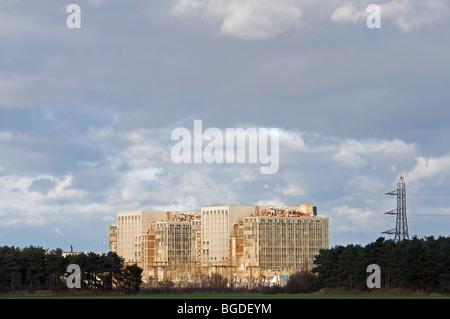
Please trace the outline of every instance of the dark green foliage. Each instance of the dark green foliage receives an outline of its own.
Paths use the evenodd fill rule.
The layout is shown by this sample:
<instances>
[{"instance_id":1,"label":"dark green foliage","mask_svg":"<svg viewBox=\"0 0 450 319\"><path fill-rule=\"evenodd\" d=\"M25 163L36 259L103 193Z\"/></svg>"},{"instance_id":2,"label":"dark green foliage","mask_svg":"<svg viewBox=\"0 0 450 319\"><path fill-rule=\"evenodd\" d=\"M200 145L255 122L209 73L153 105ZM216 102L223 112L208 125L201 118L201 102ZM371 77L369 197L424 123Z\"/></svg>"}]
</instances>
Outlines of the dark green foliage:
<instances>
[{"instance_id":1,"label":"dark green foliage","mask_svg":"<svg viewBox=\"0 0 450 319\"><path fill-rule=\"evenodd\" d=\"M420 239L416 237L396 243L392 240L381 238L364 246L357 245L337 246L327 250L321 250L314 262L315 266L311 273L299 273L292 276L285 287L275 292L308 293L324 288L338 288L367 290L366 281L369 275L366 271L368 265L375 264L380 265L381 275L381 284L383 289L408 289L450 294L450 237L437 237L427 237ZM78 264L81 270L81 290L95 290L108 291L116 289L130 293L136 292L140 288L142 269L134 265L124 265L123 259L114 253L99 255L94 253L70 255L64 257L60 249L48 251L40 247L27 247L23 249L4 246L0 248L0 292L15 293L19 291L27 291L48 290L56 292L69 289L65 283L68 275L66 271L68 264ZM226 287L227 281L219 275L206 277L205 285L209 287Z\"/></svg>"},{"instance_id":2,"label":"dark green foliage","mask_svg":"<svg viewBox=\"0 0 450 319\"><path fill-rule=\"evenodd\" d=\"M123 273L121 283L121 289L129 293L135 292L139 290L140 285L142 282L141 277L142 273L142 269L140 268L136 265L127 265L124 270Z\"/></svg>"},{"instance_id":3,"label":"dark green foliage","mask_svg":"<svg viewBox=\"0 0 450 319\"><path fill-rule=\"evenodd\" d=\"M364 247L352 245L342 246L336 246L328 250L322 250L316 258L313 273L317 274L315 285L316 289L327 288L367 289L366 280L369 275L366 271L368 265L373 264L379 265L381 270L381 280L382 288L389 289L397 288L419 290L427 292L450 293L450 237L427 237L420 239L415 236L410 239L397 242L380 238Z\"/></svg>"},{"instance_id":4,"label":"dark green foliage","mask_svg":"<svg viewBox=\"0 0 450 319\"><path fill-rule=\"evenodd\" d=\"M218 288L223 288L227 286L227 279L221 275L216 273L215 273L205 277L204 280L203 285L207 287Z\"/></svg>"},{"instance_id":5,"label":"dark green foliage","mask_svg":"<svg viewBox=\"0 0 450 319\"><path fill-rule=\"evenodd\" d=\"M285 289L287 293L310 293L314 291L314 286L315 276L309 272L299 272L298 274L292 275L288 281Z\"/></svg>"},{"instance_id":6,"label":"dark green foliage","mask_svg":"<svg viewBox=\"0 0 450 319\"><path fill-rule=\"evenodd\" d=\"M97 290L108 291L117 288L121 289L125 287L127 292L138 291L141 283L141 277L142 269L136 266L124 266L123 259L116 254L111 252L105 255L101 255L93 253L83 254L75 254L64 257L60 248L49 252L41 247L30 246L22 249L4 246L0 248L0 292L7 292L49 290L56 292L69 289L66 282L69 273L66 272L68 264L76 264L80 266L81 274L81 290Z\"/></svg>"}]
</instances>

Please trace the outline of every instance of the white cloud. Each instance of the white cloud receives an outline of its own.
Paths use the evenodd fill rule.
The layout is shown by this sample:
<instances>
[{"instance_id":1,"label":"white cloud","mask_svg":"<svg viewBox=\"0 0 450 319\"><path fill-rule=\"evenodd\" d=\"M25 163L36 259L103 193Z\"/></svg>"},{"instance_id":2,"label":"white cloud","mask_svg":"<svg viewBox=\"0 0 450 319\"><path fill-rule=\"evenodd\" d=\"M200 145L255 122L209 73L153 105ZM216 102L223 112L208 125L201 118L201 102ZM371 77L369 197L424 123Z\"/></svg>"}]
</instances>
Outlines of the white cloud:
<instances>
[{"instance_id":1,"label":"white cloud","mask_svg":"<svg viewBox=\"0 0 450 319\"><path fill-rule=\"evenodd\" d=\"M287 206L284 202L284 201L277 197L273 197L270 199L264 199L260 200L253 205L262 206Z\"/></svg>"},{"instance_id":2,"label":"white cloud","mask_svg":"<svg viewBox=\"0 0 450 319\"><path fill-rule=\"evenodd\" d=\"M338 7L333 13L330 19L334 22L338 22L349 21L355 23L362 21L363 21L367 18L367 14L365 10L358 10L356 6L353 3L349 2L342 6Z\"/></svg>"},{"instance_id":3,"label":"white cloud","mask_svg":"<svg viewBox=\"0 0 450 319\"><path fill-rule=\"evenodd\" d=\"M280 144L288 148L297 150L298 151L309 151L309 150L301 133L286 131L281 131L280 138Z\"/></svg>"},{"instance_id":4,"label":"white cloud","mask_svg":"<svg viewBox=\"0 0 450 319\"><path fill-rule=\"evenodd\" d=\"M153 210L160 211L188 211L195 210L195 208L203 206L201 202L200 204L195 196L185 196L187 197L179 198L174 198L173 202L171 204L165 205L156 205L152 207Z\"/></svg>"},{"instance_id":5,"label":"white cloud","mask_svg":"<svg viewBox=\"0 0 450 319\"><path fill-rule=\"evenodd\" d=\"M450 156L446 155L448 156L424 158L426 157L416 157L416 165L409 171L405 177L405 179L409 182L421 180L429 180L435 178L444 178L450 176Z\"/></svg>"},{"instance_id":6,"label":"white cloud","mask_svg":"<svg viewBox=\"0 0 450 319\"><path fill-rule=\"evenodd\" d=\"M114 203L125 202L138 202L143 200L148 197L148 192L146 186L153 181L155 181L160 170L156 168L149 168L145 169L133 169L127 172L121 174L119 182L114 186L115 192L114 190L111 198Z\"/></svg>"},{"instance_id":7,"label":"white cloud","mask_svg":"<svg viewBox=\"0 0 450 319\"><path fill-rule=\"evenodd\" d=\"M168 13L178 17L191 16L199 16L205 19L211 19L219 24L219 33L225 36L229 36L244 40L253 40L268 39L283 33L292 28L297 28L300 26L303 13L299 6L297 1L287 0L272 1L268 0L214 0L206 1L186 0L176 1Z\"/></svg>"},{"instance_id":8,"label":"white cloud","mask_svg":"<svg viewBox=\"0 0 450 319\"><path fill-rule=\"evenodd\" d=\"M178 16L191 16L200 13L201 10L205 10L207 3L206 1L198 0L180 0L175 3L171 8L169 12L171 15Z\"/></svg>"},{"instance_id":9,"label":"white cloud","mask_svg":"<svg viewBox=\"0 0 450 319\"><path fill-rule=\"evenodd\" d=\"M320 156L320 154L331 154L331 160L338 164L350 167L364 167L370 162L376 159L381 160L397 160L401 158L415 157L416 148L416 144L409 144L401 140L395 139L394 140L338 138L316 134L311 134L288 131L284 130L280 137L280 154L286 156L286 152L297 152L313 154Z\"/></svg>"},{"instance_id":10,"label":"white cloud","mask_svg":"<svg viewBox=\"0 0 450 319\"><path fill-rule=\"evenodd\" d=\"M392 1L382 4L381 7L382 17L386 17L392 19L402 31L407 32L420 27L438 22L447 16L448 12L448 5L445 1L439 0L423 1L403 0L401 1Z\"/></svg>"},{"instance_id":11,"label":"white cloud","mask_svg":"<svg viewBox=\"0 0 450 319\"><path fill-rule=\"evenodd\" d=\"M85 194L84 190L76 189L72 188L73 178L75 178L71 175L67 175L62 178L50 177L46 177L51 179L55 182L55 186L48 193L44 195L36 193L32 193L33 199L38 200L65 200L69 199L82 198Z\"/></svg>"},{"instance_id":12,"label":"white cloud","mask_svg":"<svg viewBox=\"0 0 450 319\"><path fill-rule=\"evenodd\" d=\"M41 226L51 220L50 215L57 219L62 206L53 204L55 201L64 200L74 200L82 198L86 193L82 190L72 188L73 176L68 175L61 178L57 177L44 175L36 177L12 175L0 176L0 197L2 200L0 203L0 211L3 214L1 226L22 224ZM45 193L41 193L29 190L34 180L47 179L55 182L54 188Z\"/></svg>"},{"instance_id":13,"label":"white cloud","mask_svg":"<svg viewBox=\"0 0 450 319\"><path fill-rule=\"evenodd\" d=\"M301 188L298 184L299 183L290 183L292 184L288 184L283 190L282 193L283 195L292 196L301 196L305 195L305 190Z\"/></svg>"},{"instance_id":14,"label":"white cloud","mask_svg":"<svg viewBox=\"0 0 450 319\"><path fill-rule=\"evenodd\" d=\"M328 0L320 3L308 1L282 0L277 1L263 0L179 0L174 2L169 11L172 16L180 17L198 17L202 19L214 21L219 27L219 34L246 40L265 39L272 38L291 29L297 29L304 23L303 19L306 15L311 16L322 16L328 9L329 19L335 23L350 22L355 24L360 23L364 26L367 19L371 13L367 11L367 6L374 2L369 0L361 1L348 1ZM443 0L432 0L428 1L414 0L392 0L380 4L382 21L391 20L404 32L408 32L419 27L437 23L448 16L448 4Z\"/></svg>"},{"instance_id":15,"label":"white cloud","mask_svg":"<svg viewBox=\"0 0 450 319\"><path fill-rule=\"evenodd\" d=\"M415 149L415 145L409 145L400 140L395 140L389 141L383 140L377 141L375 140L361 141L349 139L342 142L336 154L334 154L333 159L339 163L351 167L358 167L365 166L368 160L372 158L372 156L376 155L394 159L395 158L405 157L414 155Z\"/></svg>"},{"instance_id":16,"label":"white cloud","mask_svg":"<svg viewBox=\"0 0 450 319\"><path fill-rule=\"evenodd\" d=\"M370 209L353 207L346 205L341 205L333 208L330 213L332 217L332 223L333 227L332 231L336 233L349 232L358 232L356 233L372 232L376 229L379 229L379 232L384 231L389 222L389 220L383 217L382 212L374 211Z\"/></svg>"}]
</instances>

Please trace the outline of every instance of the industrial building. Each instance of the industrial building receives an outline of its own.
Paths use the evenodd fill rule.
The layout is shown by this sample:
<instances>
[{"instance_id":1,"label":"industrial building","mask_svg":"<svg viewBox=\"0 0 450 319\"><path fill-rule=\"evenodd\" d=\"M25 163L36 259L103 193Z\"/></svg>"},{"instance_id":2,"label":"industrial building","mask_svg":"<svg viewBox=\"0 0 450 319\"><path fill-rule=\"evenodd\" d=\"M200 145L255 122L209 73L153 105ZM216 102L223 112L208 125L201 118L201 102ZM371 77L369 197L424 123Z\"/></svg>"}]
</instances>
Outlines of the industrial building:
<instances>
[{"instance_id":1,"label":"industrial building","mask_svg":"<svg viewBox=\"0 0 450 319\"><path fill-rule=\"evenodd\" d=\"M286 272L302 270L308 271L312 269L315 256L319 253L320 249L329 249L329 217L319 217L305 213L296 213L292 210L293 214L279 213L272 216L263 215L245 218L243 223L244 231L244 263L245 267L256 267L262 272Z\"/></svg>"},{"instance_id":2,"label":"industrial building","mask_svg":"<svg viewBox=\"0 0 450 319\"><path fill-rule=\"evenodd\" d=\"M158 222L154 221L150 221L148 229L141 237L141 259L139 264L143 271L144 278L148 278L152 277L154 281L159 278L170 279L178 277L181 273L185 274L189 272L199 263L200 259L201 222L199 213L184 212L166 214L166 219Z\"/></svg>"},{"instance_id":3,"label":"industrial building","mask_svg":"<svg viewBox=\"0 0 450 319\"><path fill-rule=\"evenodd\" d=\"M202 226L201 230L202 238L201 240L202 244L201 263L207 265L212 266L217 265L221 265L228 262L229 256L230 237L236 237L236 234L231 232L236 230L236 226L242 221L244 217L250 216L255 213L255 206L212 206L201 208L201 214Z\"/></svg>"},{"instance_id":4,"label":"industrial building","mask_svg":"<svg viewBox=\"0 0 450 319\"><path fill-rule=\"evenodd\" d=\"M141 261L141 241L143 234L148 233L151 221L169 220L172 213L161 211L133 211L129 212L120 212L117 216L117 254L125 259L125 263L135 263L140 265Z\"/></svg>"},{"instance_id":5,"label":"industrial building","mask_svg":"<svg viewBox=\"0 0 450 319\"><path fill-rule=\"evenodd\" d=\"M231 281L252 282L275 276L294 273L300 270L312 270L314 259L321 249L329 249L329 217L317 216L317 208L311 204L303 204L299 206L274 207L270 206L237 206L227 205L203 207L200 212L122 212L117 215L117 253L124 258L126 263L135 263L142 268L144 281L150 283L168 279L177 283L199 283L204 275L219 273ZM114 230L114 226L110 230L110 247L114 247Z\"/></svg>"},{"instance_id":6,"label":"industrial building","mask_svg":"<svg viewBox=\"0 0 450 319\"><path fill-rule=\"evenodd\" d=\"M117 225L110 225L109 228L109 251L112 252L117 253Z\"/></svg>"}]
</instances>

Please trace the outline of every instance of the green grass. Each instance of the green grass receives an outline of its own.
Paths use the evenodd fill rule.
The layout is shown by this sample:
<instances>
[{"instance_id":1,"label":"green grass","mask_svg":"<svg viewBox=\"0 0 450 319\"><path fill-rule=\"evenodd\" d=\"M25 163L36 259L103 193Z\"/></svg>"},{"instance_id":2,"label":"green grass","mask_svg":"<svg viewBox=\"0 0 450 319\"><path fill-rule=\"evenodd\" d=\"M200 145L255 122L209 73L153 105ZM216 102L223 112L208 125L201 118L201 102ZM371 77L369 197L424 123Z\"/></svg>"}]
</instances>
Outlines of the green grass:
<instances>
[{"instance_id":1,"label":"green grass","mask_svg":"<svg viewBox=\"0 0 450 319\"><path fill-rule=\"evenodd\" d=\"M243 300L247 299L268 300L275 300L310 299L450 299L450 295L428 294L421 292L397 290L386 291L382 290L377 290L368 292L339 290L329 290L317 293L309 294L259 294L255 293L241 294L235 294L231 293L227 294L143 294L127 295L116 293L94 293L86 292L53 294L48 292L30 293L23 292L23 293L0 295L0 299L152 299L156 300L161 299L181 299L185 300L204 299Z\"/></svg>"},{"instance_id":2,"label":"green grass","mask_svg":"<svg viewBox=\"0 0 450 319\"><path fill-rule=\"evenodd\" d=\"M114 298L145 299L221 299L225 300L229 299L238 300L252 299L263 300L280 300L287 299L285 300L300 299L450 299L450 296L435 296L429 295L425 296L415 295L360 295L353 294L333 295L323 295L301 294L290 294L268 295L260 295L256 294L252 295L239 295L229 294L207 295L202 295L197 294L193 295L149 295L129 296L111 297Z\"/></svg>"}]
</instances>

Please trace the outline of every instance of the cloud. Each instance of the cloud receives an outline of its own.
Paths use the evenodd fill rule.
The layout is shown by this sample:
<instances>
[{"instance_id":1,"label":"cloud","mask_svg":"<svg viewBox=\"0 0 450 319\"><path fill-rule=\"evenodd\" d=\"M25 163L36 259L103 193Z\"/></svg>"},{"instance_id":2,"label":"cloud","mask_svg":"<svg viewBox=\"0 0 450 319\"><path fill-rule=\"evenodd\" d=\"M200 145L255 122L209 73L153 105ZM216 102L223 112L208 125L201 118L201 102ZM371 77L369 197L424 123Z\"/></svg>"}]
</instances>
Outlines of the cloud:
<instances>
[{"instance_id":1,"label":"cloud","mask_svg":"<svg viewBox=\"0 0 450 319\"><path fill-rule=\"evenodd\" d=\"M339 233L352 232L356 233L373 232L381 234L389 224L389 219L384 218L382 212L365 208L353 207L346 205L341 205L333 208L330 213L332 220L330 223L333 227L333 232L339 234Z\"/></svg>"},{"instance_id":2,"label":"cloud","mask_svg":"<svg viewBox=\"0 0 450 319\"><path fill-rule=\"evenodd\" d=\"M178 17L187 16L191 16L196 15L202 13L200 12L207 9L207 1L197 0L180 0L175 3L170 9L169 13L174 16L180 16Z\"/></svg>"},{"instance_id":3,"label":"cloud","mask_svg":"<svg viewBox=\"0 0 450 319\"><path fill-rule=\"evenodd\" d=\"M121 201L124 202L138 202L144 200L148 195L147 185L156 180L159 172L160 174L160 170L156 168L148 168L146 169L133 169L125 173L122 173L118 183L113 187L119 192L114 196L114 200L116 203Z\"/></svg>"},{"instance_id":4,"label":"cloud","mask_svg":"<svg viewBox=\"0 0 450 319\"><path fill-rule=\"evenodd\" d=\"M326 216L338 212L332 207L340 207L340 218L344 220L360 213L365 216L377 205L375 200L371 201L365 200L374 194L384 194L384 183L399 172L391 171L393 164L401 168L405 158L416 158L416 146L399 139L372 139L340 138L317 133L284 129L280 130L280 172L270 177L259 175L259 164L195 164L176 165L170 159L171 147L176 143L170 140L171 130L180 125L174 122L161 128L131 127L114 118L109 124L101 123L86 127L83 134L77 135L85 143L95 144L99 156L92 158L73 159L65 164L70 174L41 174L31 177L26 174L0 177L0 196L11 199L0 206L7 215L4 224L17 225L21 223L52 226L59 221L61 214L66 215L67 207L78 216L102 216L108 220L120 210L147 209L170 210L196 210L203 206L225 204L251 205L264 203L288 205L310 202L318 205L321 213ZM358 226L368 226L360 221L347 226L343 220L336 229L358 230ZM258 127L254 123L250 125L241 122L240 127ZM375 175L368 174L367 166ZM23 135L29 140L33 136ZM184 123L188 127L193 123ZM35 205L40 208L32 210ZM109 177L103 180L104 175Z\"/></svg>"},{"instance_id":5,"label":"cloud","mask_svg":"<svg viewBox=\"0 0 450 319\"><path fill-rule=\"evenodd\" d=\"M67 175L63 177L47 176L42 176L35 178L27 176L13 175L0 176L0 195L3 199L1 207L16 207L17 209L24 210L30 209L37 204L41 207L48 204L50 206L55 204L55 201L73 200L82 198L86 193L82 190L73 188L73 175Z\"/></svg>"},{"instance_id":6,"label":"cloud","mask_svg":"<svg viewBox=\"0 0 450 319\"><path fill-rule=\"evenodd\" d=\"M12 139L13 138L13 134L10 132L0 132L0 141L8 141Z\"/></svg>"},{"instance_id":7,"label":"cloud","mask_svg":"<svg viewBox=\"0 0 450 319\"><path fill-rule=\"evenodd\" d=\"M304 19L306 15L317 17L324 23L322 16L328 11L330 21L335 23L350 22L354 24L361 23L364 27L367 18L372 14L367 11L367 6L373 2L368 0L358 2L333 0L323 1L320 4L308 1L282 0L278 1L262 0L179 0L172 3L168 14L180 18L199 18L203 20L212 21L218 28L220 35L229 36L243 40L257 40L273 38L291 29L297 30L306 23ZM392 0L380 4L382 21L390 20L400 29L404 32L409 32L417 28L438 23L448 17L448 4L443 0L422 1L418 0Z\"/></svg>"},{"instance_id":8,"label":"cloud","mask_svg":"<svg viewBox=\"0 0 450 319\"><path fill-rule=\"evenodd\" d=\"M297 2L290 0L281 0L277 1L265 0L212 0L208 1L196 0L179 0L171 8L169 12L171 15L179 17L187 17L198 16L204 19L212 20L219 25L219 34L225 36L229 36L243 40L256 40L269 39L281 34L293 28L298 28L301 24L301 20L303 13Z\"/></svg>"},{"instance_id":9,"label":"cloud","mask_svg":"<svg viewBox=\"0 0 450 319\"><path fill-rule=\"evenodd\" d=\"M333 160L341 164L351 167L358 167L365 166L368 160L373 159L374 156L381 156L392 159L399 158L403 158L414 155L415 151L415 145L409 145L403 141L399 140L394 140L390 141L384 140L379 141L373 140L360 141L352 139L348 139L340 143L339 149L333 156Z\"/></svg>"},{"instance_id":10,"label":"cloud","mask_svg":"<svg viewBox=\"0 0 450 319\"><path fill-rule=\"evenodd\" d=\"M305 190L300 187L297 183L290 183L292 184L288 184L283 190L282 193L283 195L292 196L300 196L298 197L305 195Z\"/></svg>"},{"instance_id":11,"label":"cloud","mask_svg":"<svg viewBox=\"0 0 450 319\"><path fill-rule=\"evenodd\" d=\"M428 157L430 158L422 157L416 157L416 165L406 174L405 179L409 182L424 180L428 180L436 178L439 179L448 178L450 175L450 156L446 156L438 157Z\"/></svg>"},{"instance_id":12,"label":"cloud","mask_svg":"<svg viewBox=\"0 0 450 319\"><path fill-rule=\"evenodd\" d=\"M416 155L417 147L413 142L409 144L402 140L396 139L391 140L379 139L338 138L314 133L297 132L284 130L280 137L280 144L283 148L280 151L282 158L291 157L293 152L313 155L317 158L323 158L323 156L328 156L327 162L336 164L352 168L364 167L369 164L373 164L377 162L386 162L392 161L396 163L401 159L412 158ZM393 167L393 162L389 167Z\"/></svg>"},{"instance_id":13,"label":"cloud","mask_svg":"<svg viewBox=\"0 0 450 319\"><path fill-rule=\"evenodd\" d=\"M349 21L355 23L362 21L363 21L367 18L367 14L365 10L358 10L356 6L353 3L349 2L342 6L338 7L333 13L330 19L334 22L342 22Z\"/></svg>"},{"instance_id":14,"label":"cloud","mask_svg":"<svg viewBox=\"0 0 450 319\"><path fill-rule=\"evenodd\" d=\"M46 195L49 191L53 189L55 185L55 181L51 179L47 178L41 178L33 181L28 189L31 192L36 192L42 195Z\"/></svg>"},{"instance_id":15,"label":"cloud","mask_svg":"<svg viewBox=\"0 0 450 319\"><path fill-rule=\"evenodd\" d=\"M384 20L390 20L394 22L401 31L405 32L409 32L417 28L438 23L448 16L448 4L443 0L422 1L410 0L395 0L379 4L381 11L381 16L382 26ZM367 6L369 3L363 2L366 6L361 7L361 3L357 6L352 2L348 2L335 9L330 18L332 22L338 23L342 22L365 23L366 19L370 16L371 12L367 12Z\"/></svg>"},{"instance_id":16,"label":"cloud","mask_svg":"<svg viewBox=\"0 0 450 319\"><path fill-rule=\"evenodd\" d=\"M418 180L424 189L449 176L447 152L449 129L445 120L448 116L448 28L434 28L431 38L428 32L412 32L428 25L435 26L446 17L448 4L443 0L420 1L382 0L382 31L366 36L366 6L374 1L322 0L196 0L134 1L124 4L103 0L87 0L82 7L83 28L77 31L67 29L65 5L53 5L51 1L32 2L0 0L0 43L3 48L0 81L0 212L2 225L42 225L38 232L30 227L22 234L46 237L56 226L66 237L68 229L77 229L70 242L89 237L88 229L104 242L106 237L100 232L118 211L137 209L197 209L203 205L265 203L287 205L309 202L317 205L320 214L333 216L331 232L347 225L349 232L341 231L344 243L353 234L371 229L359 216L370 217L390 209L391 202L383 206L384 192L393 189L400 173L409 172L406 182ZM172 162L170 133L177 126L191 127L193 118L202 118L209 127L280 127L280 170L271 177L259 174L260 164L219 164L177 165ZM5 228L7 244L15 241L15 232Z\"/></svg>"},{"instance_id":17,"label":"cloud","mask_svg":"<svg viewBox=\"0 0 450 319\"><path fill-rule=\"evenodd\" d=\"M292 149L294 149L298 151L309 151L309 149L305 142L304 138L302 133L289 131L283 130L285 131L281 131L280 138L280 143L286 147Z\"/></svg>"},{"instance_id":18,"label":"cloud","mask_svg":"<svg viewBox=\"0 0 450 319\"><path fill-rule=\"evenodd\" d=\"M381 7L382 17L386 17L393 20L402 31L407 32L411 31L420 27L438 23L448 15L448 3L441 0L422 1L406 0L400 1L392 1L382 4Z\"/></svg>"}]
</instances>

